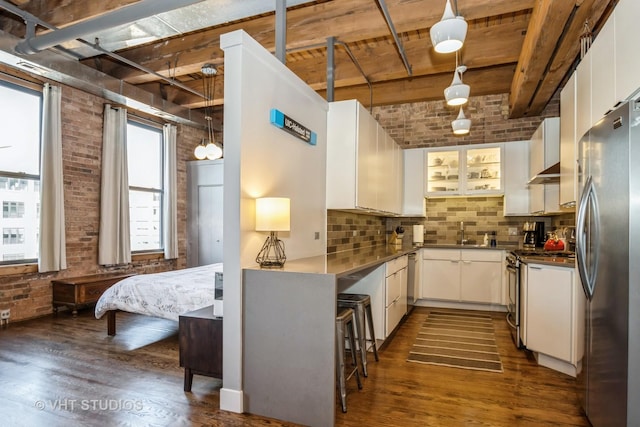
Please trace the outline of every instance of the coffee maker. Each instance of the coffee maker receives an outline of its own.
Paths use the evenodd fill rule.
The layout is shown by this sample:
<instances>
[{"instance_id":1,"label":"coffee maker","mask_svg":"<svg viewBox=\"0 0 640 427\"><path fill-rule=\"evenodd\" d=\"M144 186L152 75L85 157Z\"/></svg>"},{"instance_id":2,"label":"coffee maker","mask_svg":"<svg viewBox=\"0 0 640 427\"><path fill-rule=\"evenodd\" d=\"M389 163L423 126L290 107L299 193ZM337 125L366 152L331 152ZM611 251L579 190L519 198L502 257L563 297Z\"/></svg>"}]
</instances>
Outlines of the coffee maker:
<instances>
[{"instance_id":1,"label":"coffee maker","mask_svg":"<svg viewBox=\"0 0 640 427\"><path fill-rule=\"evenodd\" d=\"M523 226L523 248L531 250L535 250L536 248L543 247L545 241L544 226L544 222L539 221L537 222L525 222Z\"/></svg>"}]
</instances>

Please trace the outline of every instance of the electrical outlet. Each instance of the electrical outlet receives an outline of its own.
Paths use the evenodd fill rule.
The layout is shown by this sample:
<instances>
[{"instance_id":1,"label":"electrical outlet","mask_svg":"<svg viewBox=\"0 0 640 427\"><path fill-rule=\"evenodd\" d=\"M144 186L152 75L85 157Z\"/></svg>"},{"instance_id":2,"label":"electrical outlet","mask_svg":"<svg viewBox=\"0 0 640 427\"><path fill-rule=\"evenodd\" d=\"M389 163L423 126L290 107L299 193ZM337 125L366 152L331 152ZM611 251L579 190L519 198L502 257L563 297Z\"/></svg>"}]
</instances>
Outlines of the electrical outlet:
<instances>
[{"instance_id":1,"label":"electrical outlet","mask_svg":"<svg viewBox=\"0 0 640 427\"><path fill-rule=\"evenodd\" d=\"M357 231L355 230L353 230L353 237L356 237L357 235Z\"/></svg>"},{"instance_id":2,"label":"electrical outlet","mask_svg":"<svg viewBox=\"0 0 640 427\"><path fill-rule=\"evenodd\" d=\"M315 240L319 240L320 238L320 234L319 232L315 232L314 234L314 238Z\"/></svg>"},{"instance_id":3,"label":"electrical outlet","mask_svg":"<svg viewBox=\"0 0 640 427\"><path fill-rule=\"evenodd\" d=\"M510 236L516 236L517 234L517 228L513 227L510 227L508 230Z\"/></svg>"},{"instance_id":4,"label":"electrical outlet","mask_svg":"<svg viewBox=\"0 0 640 427\"><path fill-rule=\"evenodd\" d=\"M4 310L0 310L0 320L8 320L10 317L10 309L6 309Z\"/></svg>"}]
</instances>

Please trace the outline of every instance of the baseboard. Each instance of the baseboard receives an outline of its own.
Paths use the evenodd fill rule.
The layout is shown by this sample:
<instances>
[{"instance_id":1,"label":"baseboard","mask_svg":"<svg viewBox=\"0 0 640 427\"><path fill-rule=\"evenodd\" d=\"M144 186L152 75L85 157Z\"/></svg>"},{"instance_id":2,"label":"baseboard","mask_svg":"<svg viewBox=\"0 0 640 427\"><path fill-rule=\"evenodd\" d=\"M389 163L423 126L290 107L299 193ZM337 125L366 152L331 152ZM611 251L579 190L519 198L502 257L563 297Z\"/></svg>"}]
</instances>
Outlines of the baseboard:
<instances>
[{"instance_id":1,"label":"baseboard","mask_svg":"<svg viewBox=\"0 0 640 427\"><path fill-rule=\"evenodd\" d=\"M232 412L239 413L244 413L244 398L243 391L240 391L231 389L221 388L220 391L220 409Z\"/></svg>"},{"instance_id":2,"label":"baseboard","mask_svg":"<svg viewBox=\"0 0 640 427\"><path fill-rule=\"evenodd\" d=\"M534 355L539 365L546 367L570 376L575 378L577 374L577 370L575 366L569 363L555 358L538 352L534 352Z\"/></svg>"},{"instance_id":3,"label":"baseboard","mask_svg":"<svg viewBox=\"0 0 640 427\"><path fill-rule=\"evenodd\" d=\"M414 306L442 308L460 309L482 311L505 312L507 311L506 306L495 304L472 303L449 301L419 299L414 304Z\"/></svg>"}]
</instances>

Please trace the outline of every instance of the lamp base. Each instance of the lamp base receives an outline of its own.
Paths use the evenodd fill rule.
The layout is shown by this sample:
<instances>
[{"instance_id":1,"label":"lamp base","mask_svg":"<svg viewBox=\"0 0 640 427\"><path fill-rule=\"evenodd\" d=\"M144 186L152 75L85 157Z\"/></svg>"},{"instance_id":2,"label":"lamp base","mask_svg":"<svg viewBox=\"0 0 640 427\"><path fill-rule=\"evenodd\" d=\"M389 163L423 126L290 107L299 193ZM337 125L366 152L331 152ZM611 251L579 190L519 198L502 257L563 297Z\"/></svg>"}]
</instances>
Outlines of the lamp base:
<instances>
[{"instance_id":1,"label":"lamp base","mask_svg":"<svg viewBox=\"0 0 640 427\"><path fill-rule=\"evenodd\" d=\"M286 261L286 258L284 250L284 243L277 238L276 232L270 232L270 233L258 254L255 261L260 265L261 268L283 268Z\"/></svg>"}]
</instances>

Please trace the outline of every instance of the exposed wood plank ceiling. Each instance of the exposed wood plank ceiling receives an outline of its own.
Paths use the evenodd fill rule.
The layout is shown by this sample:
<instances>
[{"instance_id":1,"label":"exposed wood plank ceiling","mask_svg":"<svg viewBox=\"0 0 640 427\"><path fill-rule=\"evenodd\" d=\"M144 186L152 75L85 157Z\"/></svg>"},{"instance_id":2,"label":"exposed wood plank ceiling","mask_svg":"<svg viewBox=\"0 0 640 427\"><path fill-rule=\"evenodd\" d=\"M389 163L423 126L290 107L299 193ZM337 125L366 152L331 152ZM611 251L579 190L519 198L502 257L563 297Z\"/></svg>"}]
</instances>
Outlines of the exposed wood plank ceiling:
<instances>
[{"instance_id":1,"label":"exposed wood plank ceiling","mask_svg":"<svg viewBox=\"0 0 640 427\"><path fill-rule=\"evenodd\" d=\"M385 4L402 44L412 71L409 76L377 0L323 0L307 2L287 9L287 66L324 97L327 89L326 40L333 36L339 43L335 51L335 100L357 98L366 106L390 104L442 99L444 88L450 84L456 60L454 54L442 55L434 52L428 31L442 16L446 0L384 0ZM462 78L471 86L471 95L510 93L510 117L539 115L574 65L580 50L579 40L586 21L596 33L618 0L452 0L469 24L465 45L460 54L460 61L469 68ZM268 12L114 51L119 55L169 78L174 79L197 92L202 92L201 65L211 62L217 66L215 105L223 105L223 53L219 47L220 35L238 29L244 30L270 51L275 52L275 13ZM138 2L134 0L14 0L10 3L56 27L65 27ZM81 58L83 63L125 82L136 85L173 103L190 108L202 108L204 98L96 51L95 56ZM26 25L13 14L0 9L0 30L24 38ZM344 43L353 54L372 85L372 94L365 80L340 43ZM205 0L214 6L218 0Z\"/></svg>"}]
</instances>

